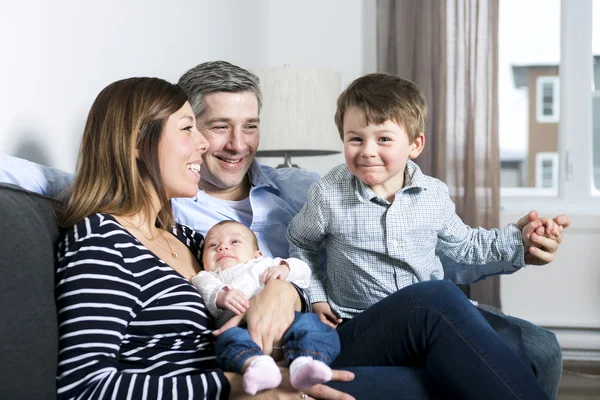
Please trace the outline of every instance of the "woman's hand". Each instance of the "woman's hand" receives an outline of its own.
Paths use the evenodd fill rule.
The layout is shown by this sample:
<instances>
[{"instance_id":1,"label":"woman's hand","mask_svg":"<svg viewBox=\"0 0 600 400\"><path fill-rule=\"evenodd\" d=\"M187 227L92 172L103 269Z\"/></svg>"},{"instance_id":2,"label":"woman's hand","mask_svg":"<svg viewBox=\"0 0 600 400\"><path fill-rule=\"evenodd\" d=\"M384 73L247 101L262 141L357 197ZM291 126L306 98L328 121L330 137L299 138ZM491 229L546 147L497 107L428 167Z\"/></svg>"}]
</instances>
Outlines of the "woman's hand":
<instances>
[{"instance_id":1,"label":"woman's hand","mask_svg":"<svg viewBox=\"0 0 600 400\"><path fill-rule=\"evenodd\" d=\"M244 318L247 324L247 328L250 335L254 342L260 347L264 354L271 355L273 351L273 346L279 347L284 333L292 323L294 319L294 313L296 310L300 311L301 304L299 296L295 288L290 284L281 280L272 280L266 284L264 290L250 300L250 306L247 312L233 317L219 329L212 333L218 335L231 327L238 326Z\"/></svg>"},{"instance_id":2,"label":"woman's hand","mask_svg":"<svg viewBox=\"0 0 600 400\"><path fill-rule=\"evenodd\" d=\"M291 386L289 376L289 370L286 368L280 368L282 375L282 383L278 388L260 392L253 396L248 395L243 392L241 375L233 373L225 373L231 385L230 399L234 399L239 400L243 399L264 400L301 400L303 393L307 395L306 399L341 400L354 400L354 398L348 394L329 387L323 384L315 385L301 392L298 391ZM354 380L354 373L347 371L333 370L333 376L332 381L346 382Z\"/></svg>"}]
</instances>

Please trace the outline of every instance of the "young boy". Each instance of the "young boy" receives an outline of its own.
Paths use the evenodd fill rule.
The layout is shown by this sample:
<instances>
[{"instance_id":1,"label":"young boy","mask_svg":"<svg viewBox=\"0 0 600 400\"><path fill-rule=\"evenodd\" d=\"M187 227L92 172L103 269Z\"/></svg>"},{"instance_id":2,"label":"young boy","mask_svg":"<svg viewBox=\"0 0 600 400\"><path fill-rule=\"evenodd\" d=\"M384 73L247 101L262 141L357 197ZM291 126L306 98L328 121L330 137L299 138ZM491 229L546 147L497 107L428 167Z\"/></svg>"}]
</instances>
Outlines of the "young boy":
<instances>
[{"instance_id":1,"label":"young boy","mask_svg":"<svg viewBox=\"0 0 600 400\"><path fill-rule=\"evenodd\" d=\"M270 280L279 279L291 282L303 289L307 289L310 278L310 269L303 261L291 258L286 259L263 257L258 247L257 238L251 230L241 223L227 220L216 224L207 233L204 245L202 262L204 270L192 279L192 283L202 295L209 312L217 319L245 312L249 306L249 299L259 293ZM299 390L303 390L313 385L331 380L332 372L328 364L340 353L340 343L338 334L334 329L321 322L314 313L296 313L294 321L283 337L284 351L290 363L290 380L293 387ZM253 395L259 391L279 386L282 378L279 368L272 357L263 354L259 346L253 342L247 330L235 326L223 332L217 337L215 350L217 355L217 360L226 370L243 373L243 387L248 394ZM230 310L230 314L224 314L223 310Z\"/></svg>"},{"instance_id":2,"label":"young boy","mask_svg":"<svg viewBox=\"0 0 600 400\"><path fill-rule=\"evenodd\" d=\"M457 215L446 185L437 179L424 175L412 160L422 152L425 142L424 129L427 111L424 95L414 83L392 75L376 73L357 78L339 97L335 119L344 146L345 164L336 167L310 188L307 203L291 222L287 232L291 256L305 260L313 271L309 295L314 310L323 321L335 326L345 319L352 318L389 295L413 283L444 278L443 268L436 250L461 263L482 264L505 259L516 265L524 266L524 245L520 230L512 224L503 229L469 228ZM544 220L546 234L555 235L562 229L551 220ZM327 259L325 271L319 266L319 250L322 244L326 247Z\"/></svg>"}]
</instances>

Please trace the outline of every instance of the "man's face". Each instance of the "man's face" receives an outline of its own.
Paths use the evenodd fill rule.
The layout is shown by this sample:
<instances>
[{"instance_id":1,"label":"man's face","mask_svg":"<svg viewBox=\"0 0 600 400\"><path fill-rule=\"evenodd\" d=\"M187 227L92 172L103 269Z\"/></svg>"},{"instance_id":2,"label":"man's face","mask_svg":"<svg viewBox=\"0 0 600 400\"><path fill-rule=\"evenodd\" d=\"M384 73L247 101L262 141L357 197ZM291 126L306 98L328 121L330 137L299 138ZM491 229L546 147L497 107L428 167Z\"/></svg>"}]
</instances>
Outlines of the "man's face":
<instances>
[{"instance_id":1,"label":"man's face","mask_svg":"<svg viewBox=\"0 0 600 400\"><path fill-rule=\"evenodd\" d=\"M209 142L209 149L203 156L204 163L199 187L211 195L232 200L239 200L248 196L249 182L246 178L246 174L254 158L259 142L259 113L257 97L253 92L232 93L222 92L216 92L205 96L206 110L197 119L197 128Z\"/></svg>"}]
</instances>

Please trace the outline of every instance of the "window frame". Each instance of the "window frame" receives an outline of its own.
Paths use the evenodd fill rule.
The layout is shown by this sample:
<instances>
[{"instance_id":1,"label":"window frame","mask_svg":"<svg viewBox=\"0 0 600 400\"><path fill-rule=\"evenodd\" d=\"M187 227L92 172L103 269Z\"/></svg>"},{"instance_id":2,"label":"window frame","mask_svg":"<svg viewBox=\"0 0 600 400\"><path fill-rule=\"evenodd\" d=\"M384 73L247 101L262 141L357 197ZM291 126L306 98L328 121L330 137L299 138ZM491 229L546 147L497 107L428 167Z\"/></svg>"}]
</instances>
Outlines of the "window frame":
<instances>
[{"instance_id":1,"label":"window frame","mask_svg":"<svg viewBox=\"0 0 600 400\"><path fill-rule=\"evenodd\" d=\"M593 70L592 37L593 0L561 0L561 44L559 85L560 89L560 119L558 127L558 156L559 160L558 191L530 188L500 188L501 213L522 213L534 208L544 215L554 215L559 213L600 215L600 191L595 188L593 178L593 152L592 99Z\"/></svg>"}]
</instances>

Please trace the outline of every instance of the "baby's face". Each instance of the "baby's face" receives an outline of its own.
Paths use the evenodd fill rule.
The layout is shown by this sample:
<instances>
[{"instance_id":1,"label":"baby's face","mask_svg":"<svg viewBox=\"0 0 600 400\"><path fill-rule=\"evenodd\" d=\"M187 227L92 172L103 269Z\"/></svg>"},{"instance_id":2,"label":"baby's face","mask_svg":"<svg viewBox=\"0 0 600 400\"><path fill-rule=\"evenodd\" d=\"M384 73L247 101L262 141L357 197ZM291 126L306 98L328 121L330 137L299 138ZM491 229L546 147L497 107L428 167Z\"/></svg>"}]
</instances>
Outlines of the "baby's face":
<instances>
[{"instance_id":1,"label":"baby's face","mask_svg":"<svg viewBox=\"0 0 600 400\"><path fill-rule=\"evenodd\" d=\"M211 228L208 233L205 240L203 256L203 266L206 271L213 271L218 268L225 269L238 264L245 263L257 257L261 256L261 252L257 250L255 235L245 226L238 223L228 223Z\"/></svg>"}]
</instances>

